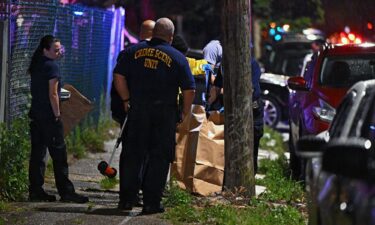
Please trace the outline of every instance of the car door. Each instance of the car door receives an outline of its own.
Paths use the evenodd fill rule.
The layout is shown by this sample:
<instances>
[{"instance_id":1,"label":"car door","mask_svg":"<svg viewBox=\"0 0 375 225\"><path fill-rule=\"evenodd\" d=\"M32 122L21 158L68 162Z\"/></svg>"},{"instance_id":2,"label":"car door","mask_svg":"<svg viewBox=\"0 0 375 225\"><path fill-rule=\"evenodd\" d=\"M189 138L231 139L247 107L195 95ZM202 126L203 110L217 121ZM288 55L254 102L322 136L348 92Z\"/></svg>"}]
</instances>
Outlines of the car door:
<instances>
[{"instance_id":1,"label":"car door","mask_svg":"<svg viewBox=\"0 0 375 225\"><path fill-rule=\"evenodd\" d=\"M289 109L290 117L290 127L292 138L291 136L293 146L295 147L296 146L296 142L300 137L301 132L300 129L301 124L300 123L303 119L303 110L302 105L310 91L310 89L306 90L292 90L290 93L289 100L290 106L289 104L290 111ZM307 68L302 75L304 79L305 79L307 83L309 88L311 87L312 77L313 72L315 65L316 61L309 61L311 62L307 64L306 68Z\"/></svg>"}]
</instances>

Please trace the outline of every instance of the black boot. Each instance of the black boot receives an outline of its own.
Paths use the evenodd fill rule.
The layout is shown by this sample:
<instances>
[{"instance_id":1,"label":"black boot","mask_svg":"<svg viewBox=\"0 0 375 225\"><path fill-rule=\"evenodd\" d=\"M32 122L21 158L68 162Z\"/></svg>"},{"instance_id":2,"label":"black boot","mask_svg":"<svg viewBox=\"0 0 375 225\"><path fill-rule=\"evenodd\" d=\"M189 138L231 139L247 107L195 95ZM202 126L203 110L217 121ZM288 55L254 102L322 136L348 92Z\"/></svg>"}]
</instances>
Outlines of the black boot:
<instances>
[{"instance_id":1,"label":"black boot","mask_svg":"<svg viewBox=\"0 0 375 225\"><path fill-rule=\"evenodd\" d=\"M66 194L62 196L61 197L60 201L65 202L82 203L87 203L89 200L89 198L85 196L77 194L78 193L73 192L73 193Z\"/></svg>"},{"instance_id":2,"label":"black boot","mask_svg":"<svg viewBox=\"0 0 375 225\"><path fill-rule=\"evenodd\" d=\"M41 192L30 192L29 195L29 201L34 202L52 202L56 201L56 197L54 195L50 195L43 191Z\"/></svg>"},{"instance_id":3,"label":"black boot","mask_svg":"<svg viewBox=\"0 0 375 225\"><path fill-rule=\"evenodd\" d=\"M146 203L143 207L142 212L143 215L147 215L152 214L161 213L165 212L164 206L160 203L159 204L151 205L146 205Z\"/></svg>"}]
</instances>

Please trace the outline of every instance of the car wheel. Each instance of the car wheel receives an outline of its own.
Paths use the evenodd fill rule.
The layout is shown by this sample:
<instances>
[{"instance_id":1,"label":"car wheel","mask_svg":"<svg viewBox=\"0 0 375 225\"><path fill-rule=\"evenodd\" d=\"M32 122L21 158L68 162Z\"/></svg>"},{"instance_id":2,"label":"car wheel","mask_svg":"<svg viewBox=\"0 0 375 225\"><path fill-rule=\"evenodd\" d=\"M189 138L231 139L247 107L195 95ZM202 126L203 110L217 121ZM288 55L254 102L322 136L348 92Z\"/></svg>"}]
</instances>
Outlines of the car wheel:
<instances>
[{"instance_id":1,"label":"car wheel","mask_svg":"<svg viewBox=\"0 0 375 225\"><path fill-rule=\"evenodd\" d=\"M275 128L280 120L281 114L280 108L278 104L274 98L268 96L264 96L263 98L264 102L264 124L272 128Z\"/></svg>"}]
</instances>

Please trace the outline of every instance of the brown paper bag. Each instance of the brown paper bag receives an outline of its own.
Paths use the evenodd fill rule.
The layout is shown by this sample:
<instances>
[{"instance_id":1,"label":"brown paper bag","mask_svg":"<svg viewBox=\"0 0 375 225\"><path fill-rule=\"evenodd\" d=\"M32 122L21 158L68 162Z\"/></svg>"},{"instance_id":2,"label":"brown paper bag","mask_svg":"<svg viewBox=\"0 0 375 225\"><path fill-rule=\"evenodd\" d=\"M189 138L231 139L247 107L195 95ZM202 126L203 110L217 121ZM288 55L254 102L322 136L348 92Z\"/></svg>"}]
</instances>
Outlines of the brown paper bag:
<instances>
[{"instance_id":1,"label":"brown paper bag","mask_svg":"<svg viewBox=\"0 0 375 225\"><path fill-rule=\"evenodd\" d=\"M194 106L191 119L181 124L178 128L178 132L176 136L177 143L176 148L176 160L172 166L172 174L177 180L179 186L189 191L203 195L208 195L214 192L221 191L222 181L223 183L224 157L224 129L223 125L219 126L207 121L205 112L203 106Z\"/></svg>"},{"instance_id":2,"label":"brown paper bag","mask_svg":"<svg viewBox=\"0 0 375 225\"><path fill-rule=\"evenodd\" d=\"M205 120L205 115L204 108L200 106L193 106L192 111L192 115L184 120L177 128L176 139L176 143L175 162L173 163L171 168L172 174L176 179L178 183L181 188L191 190L192 184L192 178L194 167L195 158L196 152L196 146L198 139L199 130L202 125L203 120Z\"/></svg>"},{"instance_id":3,"label":"brown paper bag","mask_svg":"<svg viewBox=\"0 0 375 225\"><path fill-rule=\"evenodd\" d=\"M210 121L204 121L201 129L199 135L197 146L193 179L193 192L206 196L212 193L221 191L223 182L224 172L224 125L216 125Z\"/></svg>"},{"instance_id":4,"label":"brown paper bag","mask_svg":"<svg viewBox=\"0 0 375 225\"><path fill-rule=\"evenodd\" d=\"M63 123L64 131L64 137L93 109L93 104L84 96L76 89L71 85L67 84L66 84L62 87L70 92L71 94L70 99L65 101L61 102L61 119Z\"/></svg>"},{"instance_id":5,"label":"brown paper bag","mask_svg":"<svg viewBox=\"0 0 375 225\"><path fill-rule=\"evenodd\" d=\"M218 111L211 111L209 112L209 116L208 120L213 122L214 124L219 125L223 125L224 123L224 115L222 114Z\"/></svg>"}]
</instances>

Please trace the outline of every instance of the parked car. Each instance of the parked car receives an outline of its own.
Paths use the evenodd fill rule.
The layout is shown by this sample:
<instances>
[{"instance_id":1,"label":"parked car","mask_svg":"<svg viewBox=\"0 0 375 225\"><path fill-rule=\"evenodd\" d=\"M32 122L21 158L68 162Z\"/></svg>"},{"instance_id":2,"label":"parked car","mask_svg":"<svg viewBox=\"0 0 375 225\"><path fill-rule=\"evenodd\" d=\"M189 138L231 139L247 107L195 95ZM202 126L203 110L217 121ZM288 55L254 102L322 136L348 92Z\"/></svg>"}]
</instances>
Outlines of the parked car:
<instances>
[{"instance_id":1,"label":"parked car","mask_svg":"<svg viewBox=\"0 0 375 225\"><path fill-rule=\"evenodd\" d=\"M69 100L71 96L71 95L70 91L67 90L63 88L61 88L60 96L60 100L63 101Z\"/></svg>"},{"instance_id":2,"label":"parked car","mask_svg":"<svg viewBox=\"0 0 375 225\"><path fill-rule=\"evenodd\" d=\"M260 81L260 85L262 92L262 97L264 100L265 105L264 112L264 120L266 125L275 128L279 122L288 123L289 112L288 111L288 106L289 90L287 86L288 77L299 76L306 55L312 52L311 47L311 40L307 40L303 35L301 38L290 38L273 46L270 52L263 61L265 71L262 75Z\"/></svg>"},{"instance_id":3,"label":"parked car","mask_svg":"<svg viewBox=\"0 0 375 225\"><path fill-rule=\"evenodd\" d=\"M299 138L304 135L314 134L315 135L327 129L335 114L338 105L349 88L358 81L371 79L375 78L374 68L375 52L375 44L366 44L352 45L328 45L319 54L314 54L310 63L302 76L294 77L288 79L288 87L292 90L289 96L289 106L290 132L289 140L290 156L290 165L294 179L304 179L303 174L305 164L295 153L296 143Z\"/></svg>"},{"instance_id":4,"label":"parked car","mask_svg":"<svg viewBox=\"0 0 375 225\"><path fill-rule=\"evenodd\" d=\"M311 135L301 138L297 143L297 154L308 160L308 168L306 177L309 178L306 184L308 201L309 221L309 225L359 224L364 225L375 224L375 181L375 88L375 80L358 82L346 94L338 108L337 112L329 129L323 134L316 136ZM375 59L372 62L372 72L375 76Z\"/></svg>"},{"instance_id":5,"label":"parked car","mask_svg":"<svg viewBox=\"0 0 375 225\"><path fill-rule=\"evenodd\" d=\"M193 49L189 48L186 54L186 56L192 58L196 59L200 60L198 59L203 59L203 50L199 49Z\"/></svg>"},{"instance_id":6,"label":"parked car","mask_svg":"<svg viewBox=\"0 0 375 225\"><path fill-rule=\"evenodd\" d=\"M270 127L275 128L280 121L284 122L288 121L288 109L287 111L288 104L289 90L287 86L287 79L290 77L282 75L269 73L262 73L260 80L261 95L264 102L264 124Z\"/></svg>"}]
</instances>

